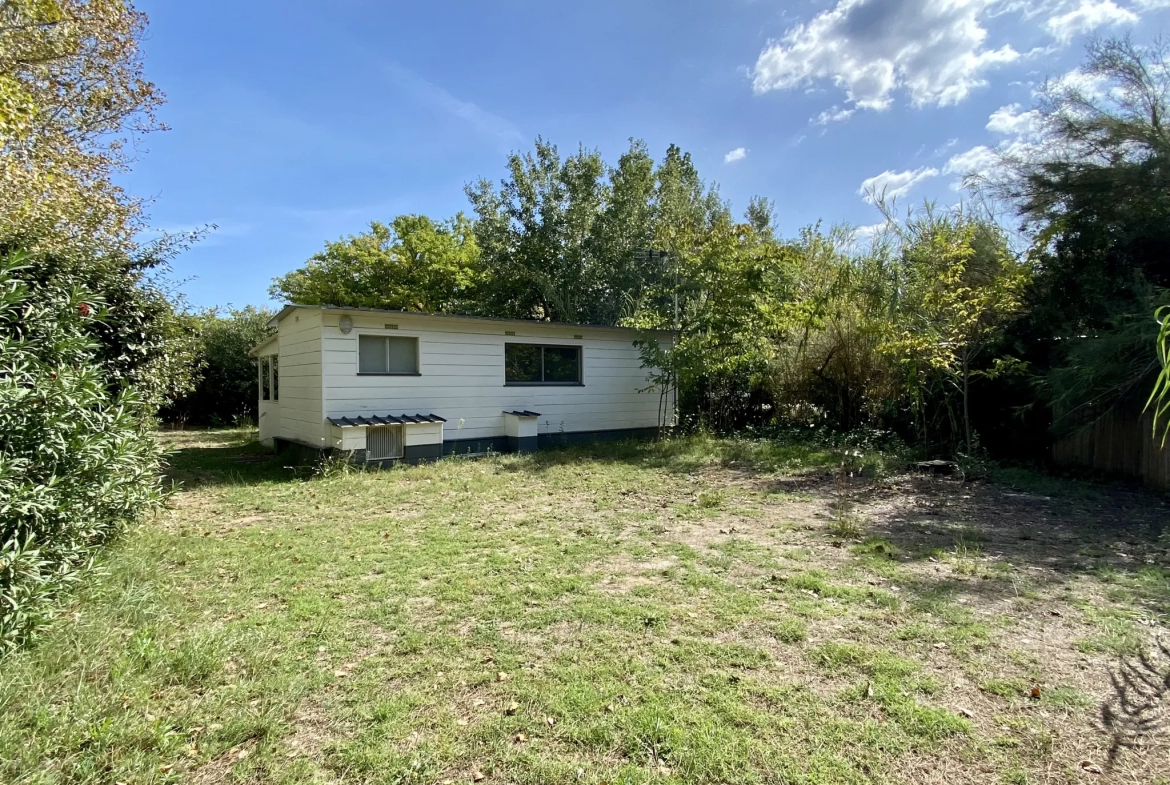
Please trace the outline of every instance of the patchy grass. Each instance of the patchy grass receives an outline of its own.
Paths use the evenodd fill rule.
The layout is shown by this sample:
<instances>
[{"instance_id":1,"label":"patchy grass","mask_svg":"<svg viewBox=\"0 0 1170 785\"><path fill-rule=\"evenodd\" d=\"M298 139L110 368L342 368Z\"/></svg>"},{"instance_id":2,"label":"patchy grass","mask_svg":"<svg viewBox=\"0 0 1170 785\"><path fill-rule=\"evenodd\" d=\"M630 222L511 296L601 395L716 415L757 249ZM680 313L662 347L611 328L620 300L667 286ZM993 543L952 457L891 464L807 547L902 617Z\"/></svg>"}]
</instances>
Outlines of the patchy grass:
<instances>
[{"instance_id":1,"label":"patchy grass","mask_svg":"<svg viewBox=\"0 0 1170 785\"><path fill-rule=\"evenodd\" d=\"M272 456L239 432L163 434L172 449L176 491L170 510L114 548L37 645L0 663L0 781L15 783L429 783L433 782L652 783L1067 782L1084 775L1081 761L1102 765L1108 741L1093 725L1115 657L1140 650L1166 622L1166 555L1141 526L1167 513L1156 497L1076 493L1052 499L1001 487L896 475L898 457L780 441L691 439L443 462L378 472L315 470ZM1170 777L1166 746L1152 739L1122 756L1111 776L1136 783ZM840 530L841 497L861 529ZM838 470L846 462L864 462L850 478Z\"/></svg>"}]
</instances>

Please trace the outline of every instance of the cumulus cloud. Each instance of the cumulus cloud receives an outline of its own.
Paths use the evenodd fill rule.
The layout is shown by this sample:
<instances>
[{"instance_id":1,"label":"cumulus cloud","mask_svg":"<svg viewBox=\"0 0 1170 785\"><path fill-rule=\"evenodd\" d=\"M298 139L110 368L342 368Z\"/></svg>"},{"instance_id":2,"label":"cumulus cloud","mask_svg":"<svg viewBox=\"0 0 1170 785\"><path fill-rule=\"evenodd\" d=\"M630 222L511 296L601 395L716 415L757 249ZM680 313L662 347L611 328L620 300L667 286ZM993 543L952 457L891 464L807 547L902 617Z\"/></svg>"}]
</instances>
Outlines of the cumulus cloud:
<instances>
[{"instance_id":1,"label":"cumulus cloud","mask_svg":"<svg viewBox=\"0 0 1170 785\"><path fill-rule=\"evenodd\" d=\"M985 175L992 171L999 161L999 154L987 146L979 145L961 153L954 155L947 161L942 170L944 174L957 175L957 179L951 183L951 188L957 191L963 188L963 178L970 176L980 176Z\"/></svg>"},{"instance_id":2,"label":"cumulus cloud","mask_svg":"<svg viewBox=\"0 0 1170 785\"><path fill-rule=\"evenodd\" d=\"M828 80L845 92L847 100L857 108L881 110L891 106L895 89L907 91L913 104L944 106L961 102L971 91L986 84L983 74L989 69L1021 57L1009 44L996 49L986 46L987 32L980 20L993 0L839 0L836 6L788 30L781 39L770 42L760 54L752 73L756 93L797 88Z\"/></svg>"},{"instance_id":3,"label":"cumulus cloud","mask_svg":"<svg viewBox=\"0 0 1170 785\"><path fill-rule=\"evenodd\" d=\"M814 125L825 126L835 122L840 122L846 120L854 114L855 109L845 109L835 105L829 109L823 111L816 117L810 119L810 124Z\"/></svg>"},{"instance_id":4,"label":"cumulus cloud","mask_svg":"<svg viewBox=\"0 0 1170 785\"><path fill-rule=\"evenodd\" d=\"M875 176L865 179L857 192L868 202L875 203L879 198L894 199L903 196L909 192L913 186L922 181L939 175L939 169L932 167L922 167L915 169L898 172L887 170Z\"/></svg>"},{"instance_id":5,"label":"cumulus cloud","mask_svg":"<svg viewBox=\"0 0 1170 785\"><path fill-rule=\"evenodd\" d=\"M1138 15L1129 10L1118 6L1111 0L1082 0L1078 6L1066 12L1053 15L1045 23L1045 28L1056 40L1066 43L1079 34L1090 32L1100 27L1122 24L1132 24L1138 21Z\"/></svg>"},{"instance_id":6,"label":"cumulus cloud","mask_svg":"<svg viewBox=\"0 0 1170 785\"><path fill-rule=\"evenodd\" d=\"M725 154L724 159L724 163L733 163L742 160L747 156L747 151L743 146L738 148L734 149Z\"/></svg>"},{"instance_id":7,"label":"cumulus cloud","mask_svg":"<svg viewBox=\"0 0 1170 785\"><path fill-rule=\"evenodd\" d=\"M1004 156L1024 159L1043 144L1044 132L1042 117L1037 110L1023 110L1019 104L1010 104L997 109L990 114L986 127L988 131L1003 138L993 147L979 145L950 157L942 169L942 174L958 176L950 185L953 190L962 190L963 179L969 176L988 177L995 176Z\"/></svg>"},{"instance_id":8,"label":"cumulus cloud","mask_svg":"<svg viewBox=\"0 0 1170 785\"><path fill-rule=\"evenodd\" d=\"M1015 136L1033 135L1039 132L1041 123L1040 113L1036 110L1021 111L1020 104L1011 104L997 109L989 116L989 120L986 126L987 130L997 134Z\"/></svg>"}]
</instances>

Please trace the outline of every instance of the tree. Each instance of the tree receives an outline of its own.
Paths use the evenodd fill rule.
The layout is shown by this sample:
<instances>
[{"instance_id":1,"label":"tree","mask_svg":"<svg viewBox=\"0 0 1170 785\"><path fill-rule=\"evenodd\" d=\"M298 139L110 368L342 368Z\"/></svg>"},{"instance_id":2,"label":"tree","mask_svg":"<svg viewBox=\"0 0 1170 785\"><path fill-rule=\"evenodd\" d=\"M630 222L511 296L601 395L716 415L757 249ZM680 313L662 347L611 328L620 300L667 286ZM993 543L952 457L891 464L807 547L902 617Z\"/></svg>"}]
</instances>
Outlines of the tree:
<instances>
[{"instance_id":1,"label":"tree","mask_svg":"<svg viewBox=\"0 0 1170 785\"><path fill-rule=\"evenodd\" d=\"M969 455L975 450L971 419L970 386L975 358L997 338L1010 318L1019 311L1028 271L1017 263L1000 228L957 210L938 213L929 204L921 213L910 213L900 224L887 214L888 224L898 237L902 285L897 315L898 328L888 347L909 368L909 379L917 401L922 399L918 392L933 371L957 390L961 400L962 444Z\"/></svg>"},{"instance_id":2,"label":"tree","mask_svg":"<svg viewBox=\"0 0 1170 785\"><path fill-rule=\"evenodd\" d=\"M308 305L332 305L437 312L460 312L472 308L481 280L479 253L470 221L461 213L448 221L438 222L421 215L401 215L388 224L373 222L368 232L329 243L303 267L275 280L270 290L273 297L289 302Z\"/></svg>"},{"instance_id":3,"label":"tree","mask_svg":"<svg viewBox=\"0 0 1170 785\"><path fill-rule=\"evenodd\" d=\"M218 309L211 309L195 317L198 340L198 377L194 388L166 407L159 416L165 421L201 425L229 425L257 421L258 381L256 362L249 354L250 350L275 332L269 325L274 313L266 309L249 306L221 313Z\"/></svg>"},{"instance_id":4,"label":"tree","mask_svg":"<svg viewBox=\"0 0 1170 785\"><path fill-rule=\"evenodd\" d=\"M110 179L132 162L132 138L160 126L153 115L164 97L143 75L139 43L146 29L146 17L121 0L16 0L0 4L0 252L27 252L35 285L68 289L78 286L109 305L108 317L91 325L111 390L128 384L138 391L143 417L190 386L194 336L177 311L174 292L161 282L169 259L184 248L189 238L166 236L142 248L134 238L144 227L140 205Z\"/></svg>"},{"instance_id":5,"label":"tree","mask_svg":"<svg viewBox=\"0 0 1170 785\"><path fill-rule=\"evenodd\" d=\"M0 4L0 241L9 246L24 245L31 254L45 249L60 256L91 255L94 250L132 252L135 233L142 228L140 206L111 181L111 173L125 170L132 159L131 137L158 127L154 114L164 97L143 75L139 43L146 27L146 17L121 0L20 0Z\"/></svg>"},{"instance_id":6,"label":"tree","mask_svg":"<svg viewBox=\"0 0 1170 785\"><path fill-rule=\"evenodd\" d=\"M1170 131L1165 124L1170 105L1170 72L1164 44L1141 48L1125 38L1092 41L1081 80L1056 80L1044 85L1038 107L1043 141L1005 158L1007 175L991 183L994 192L1016 204L1025 228L1036 237L1029 257L1036 274L1026 295L1024 312L1008 332L1011 340L1022 347L1033 367L1043 374L1045 397L1059 429L1068 429L1094 418L1114 406L1139 407L1160 365L1152 348L1156 327L1148 317L1170 280Z\"/></svg>"},{"instance_id":7,"label":"tree","mask_svg":"<svg viewBox=\"0 0 1170 785\"><path fill-rule=\"evenodd\" d=\"M664 348L653 335L641 341L642 353L654 384L662 390L677 388L679 413L684 423L724 430L766 420L771 416L766 383L780 328L780 304L787 300L792 249L775 242L770 234L758 232L751 223L738 223L723 214L694 239L695 244L677 252L671 262L677 269L679 302L678 334L673 344ZM644 329L668 329L675 325L673 307L655 306L668 300L652 293L641 310L624 323ZM663 292L675 293L674 279L662 281Z\"/></svg>"},{"instance_id":8,"label":"tree","mask_svg":"<svg viewBox=\"0 0 1170 785\"><path fill-rule=\"evenodd\" d=\"M508 177L501 181L498 191L486 178L465 188L477 218L475 229L489 279L481 305L491 315L573 322L593 321L591 310L599 277L591 252L591 235L606 195L602 180L605 169L599 153L581 148L562 162L557 146L538 137L533 153L510 155L507 163Z\"/></svg>"}]
</instances>

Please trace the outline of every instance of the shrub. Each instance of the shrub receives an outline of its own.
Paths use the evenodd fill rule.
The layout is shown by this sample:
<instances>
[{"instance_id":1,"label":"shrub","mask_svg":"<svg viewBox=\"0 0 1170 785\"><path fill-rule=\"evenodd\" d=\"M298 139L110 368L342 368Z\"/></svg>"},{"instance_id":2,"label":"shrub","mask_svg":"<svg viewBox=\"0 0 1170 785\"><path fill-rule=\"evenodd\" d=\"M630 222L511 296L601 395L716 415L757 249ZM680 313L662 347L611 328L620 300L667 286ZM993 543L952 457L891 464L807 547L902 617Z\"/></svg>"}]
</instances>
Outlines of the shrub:
<instances>
[{"instance_id":1,"label":"shrub","mask_svg":"<svg viewBox=\"0 0 1170 785\"><path fill-rule=\"evenodd\" d=\"M159 455L147 430L143 403L131 388L112 386L109 371L98 359L103 347L93 337L105 316L104 308L78 288L28 284L32 271L21 265L25 257L14 253L0 257L0 653L26 639L53 611L53 598L89 566L99 546L160 502Z\"/></svg>"}]
</instances>

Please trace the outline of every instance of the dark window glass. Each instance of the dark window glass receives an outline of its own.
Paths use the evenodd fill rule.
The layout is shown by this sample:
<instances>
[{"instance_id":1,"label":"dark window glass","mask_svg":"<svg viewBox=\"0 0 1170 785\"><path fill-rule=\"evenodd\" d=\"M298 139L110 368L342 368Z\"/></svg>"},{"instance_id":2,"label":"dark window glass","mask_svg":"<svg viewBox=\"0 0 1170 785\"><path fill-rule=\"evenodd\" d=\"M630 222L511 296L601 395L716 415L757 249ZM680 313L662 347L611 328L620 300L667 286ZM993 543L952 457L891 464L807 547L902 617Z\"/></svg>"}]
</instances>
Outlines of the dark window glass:
<instances>
[{"instance_id":1,"label":"dark window glass","mask_svg":"<svg viewBox=\"0 0 1170 785\"><path fill-rule=\"evenodd\" d=\"M524 344L505 344L505 382L513 384L575 384L581 382L581 347L565 347Z\"/></svg>"},{"instance_id":2,"label":"dark window glass","mask_svg":"<svg viewBox=\"0 0 1170 785\"><path fill-rule=\"evenodd\" d=\"M417 355L417 339L404 337L386 337L388 352L388 363L389 373L413 374L418 372Z\"/></svg>"},{"instance_id":3,"label":"dark window glass","mask_svg":"<svg viewBox=\"0 0 1170 785\"><path fill-rule=\"evenodd\" d=\"M359 335L358 340L359 366L359 373L388 373L388 359L385 342L385 338L379 336Z\"/></svg>"},{"instance_id":4,"label":"dark window glass","mask_svg":"<svg viewBox=\"0 0 1170 785\"><path fill-rule=\"evenodd\" d=\"M505 376L506 382L513 383L522 382L535 383L542 382L541 371L541 346L518 344L505 344Z\"/></svg>"},{"instance_id":5,"label":"dark window glass","mask_svg":"<svg viewBox=\"0 0 1170 785\"><path fill-rule=\"evenodd\" d=\"M271 396L269 367L269 356L262 356L259 361L261 396L262 400L270 400Z\"/></svg>"},{"instance_id":6,"label":"dark window glass","mask_svg":"<svg viewBox=\"0 0 1170 785\"><path fill-rule=\"evenodd\" d=\"M271 367L272 371L271 382L271 392L273 401L279 401L279 374L278 355L271 355Z\"/></svg>"},{"instance_id":7,"label":"dark window glass","mask_svg":"<svg viewBox=\"0 0 1170 785\"><path fill-rule=\"evenodd\" d=\"M580 350L576 347L547 347L543 348L544 358L544 382L580 382L579 366Z\"/></svg>"},{"instance_id":8,"label":"dark window glass","mask_svg":"<svg viewBox=\"0 0 1170 785\"><path fill-rule=\"evenodd\" d=\"M417 338L359 335L358 339L359 365L359 373L380 374L418 374L418 355Z\"/></svg>"}]
</instances>

